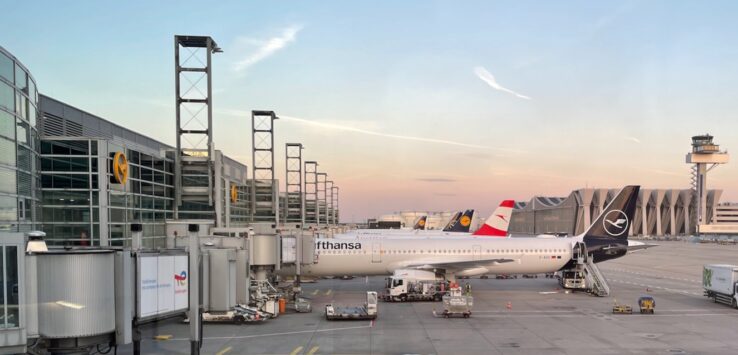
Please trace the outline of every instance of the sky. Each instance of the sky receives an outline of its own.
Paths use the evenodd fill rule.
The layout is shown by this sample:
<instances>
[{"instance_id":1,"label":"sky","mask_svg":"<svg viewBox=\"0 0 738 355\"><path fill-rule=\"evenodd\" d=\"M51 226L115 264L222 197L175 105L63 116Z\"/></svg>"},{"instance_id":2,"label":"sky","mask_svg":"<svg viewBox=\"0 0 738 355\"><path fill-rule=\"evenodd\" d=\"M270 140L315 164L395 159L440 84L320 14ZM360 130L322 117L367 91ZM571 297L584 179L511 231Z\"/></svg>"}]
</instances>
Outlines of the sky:
<instances>
[{"instance_id":1,"label":"sky","mask_svg":"<svg viewBox=\"0 0 738 355\"><path fill-rule=\"evenodd\" d=\"M648 188L688 188L690 167L684 162L693 135L710 132L724 149L738 148L738 85L738 20L738 3L730 1L402 1L299 1L265 2L223 1L204 3L185 1L3 1L0 43L30 69L42 93L169 144L175 141L173 35L212 35L224 52L213 55L214 142L217 149L251 167L250 110L274 110L281 119L275 122L276 176L284 181L284 143L302 142L304 159L319 161L319 169L339 186L342 221L356 221L394 211L475 209L489 212L503 199L529 200L533 196L567 196L572 189L639 184ZM738 201L738 163L715 168L708 177L709 188L724 189L722 201Z\"/></svg>"}]
</instances>

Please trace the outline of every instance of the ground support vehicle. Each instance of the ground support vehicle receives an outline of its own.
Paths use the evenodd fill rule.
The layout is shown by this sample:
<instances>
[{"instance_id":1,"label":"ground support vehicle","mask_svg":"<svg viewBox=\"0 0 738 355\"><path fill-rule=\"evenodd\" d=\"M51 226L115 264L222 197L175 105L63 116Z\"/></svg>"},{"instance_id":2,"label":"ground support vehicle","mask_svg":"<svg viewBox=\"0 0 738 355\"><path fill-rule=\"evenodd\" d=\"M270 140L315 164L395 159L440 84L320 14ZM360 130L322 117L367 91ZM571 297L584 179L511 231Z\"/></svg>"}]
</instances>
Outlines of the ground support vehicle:
<instances>
[{"instance_id":1,"label":"ground support vehicle","mask_svg":"<svg viewBox=\"0 0 738 355\"><path fill-rule=\"evenodd\" d=\"M703 281L704 295L716 302L720 302L738 309L738 266L722 264L703 265Z\"/></svg>"},{"instance_id":2,"label":"ground support vehicle","mask_svg":"<svg viewBox=\"0 0 738 355\"><path fill-rule=\"evenodd\" d=\"M447 294L442 297L443 303L443 310L439 315L448 318L454 316L461 316L468 319L472 313L471 311L473 306L473 297L470 295L463 295L460 287L456 286L451 288ZM434 311L434 316L439 316L435 310Z\"/></svg>"},{"instance_id":3,"label":"ground support vehicle","mask_svg":"<svg viewBox=\"0 0 738 355\"><path fill-rule=\"evenodd\" d=\"M653 297L649 296L645 295L647 296L642 296L638 299L638 303L641 315L642 314L654 314L655 306L655 301Z\"/></svg>"},{"instance_id":4,"label":"ground support vehicle","mask_svg":"<svg viewBox=\"0 0 738 355\"><path fill-rule=\"evenodd\" d=\"M377 310L377 292L369 291L366 296L366 303L360 306L347 306L330 304L326 305L325 314L327 320L371 320L376 319L378 313Z\"/></svg>"}]
</instances>

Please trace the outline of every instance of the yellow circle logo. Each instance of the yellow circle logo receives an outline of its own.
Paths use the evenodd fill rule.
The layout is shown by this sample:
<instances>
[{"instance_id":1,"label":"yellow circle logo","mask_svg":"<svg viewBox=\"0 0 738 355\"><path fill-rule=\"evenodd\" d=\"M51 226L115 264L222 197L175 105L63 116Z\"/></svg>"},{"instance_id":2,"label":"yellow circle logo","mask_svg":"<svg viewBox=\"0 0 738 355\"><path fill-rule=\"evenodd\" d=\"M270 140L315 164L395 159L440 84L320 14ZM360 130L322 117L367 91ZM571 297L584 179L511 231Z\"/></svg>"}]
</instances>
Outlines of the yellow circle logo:
<instances>
[{"instance_id":1,"label":"yellow circle logo","mask_svg":"<svg viewBox=\"0 0 738 355\"><path fill-rule=\"evenodd\" d=\"M236 185L231 185L230 194L230 198L232 203L236 203L238 200L238 191Z\"/></svg>"},{"instance_id":2,"label":"yellow circle logo","mask_svg":"<svg viewBox=\"0 0 738 355\"><path fill-rule=\"evenodd\" d=\"M120 184L125 184L127 181L129 169L127 159L124 153L120 152L116 152L113 158L113 173L115 181Z\"/></svg>"},{"instance_id":3,"label":"yellow circle logo","mask_svg":"<svg viewBox=\"0 0 738 355\"><path fill-rule=\"evenodd\" d=\"M461 225L465 227L469 226L471 221L471 219L467 216L463 216L460 220Z\"/></svg>"},{"instance_id":4,"label":"yellow circle logo","mask_svg":"<svg viewBox=\"0 0 738 355\"><path fill-rule=\"evenodd\" d=\"M426 222L424 219L420 219L422 220L419 220L418 224L420 225L418 226L424 226Z\"/></svg>"}]
</instances>

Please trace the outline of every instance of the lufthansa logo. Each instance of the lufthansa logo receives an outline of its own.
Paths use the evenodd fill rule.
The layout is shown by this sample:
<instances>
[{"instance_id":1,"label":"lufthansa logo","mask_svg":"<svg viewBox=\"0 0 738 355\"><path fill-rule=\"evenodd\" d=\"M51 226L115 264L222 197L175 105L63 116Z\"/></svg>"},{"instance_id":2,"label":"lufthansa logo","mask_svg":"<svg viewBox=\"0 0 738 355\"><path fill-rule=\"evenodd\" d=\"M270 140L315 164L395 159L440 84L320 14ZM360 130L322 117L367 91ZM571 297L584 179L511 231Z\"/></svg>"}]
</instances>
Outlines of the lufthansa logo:
<instances>
[{"instance_id":1,"label":"lufthansa logo","mask_svg":"<svg viewBox=\"0 0 738 355\"><path fill-rule=\"evenodd\" d=\"M614 237L620 236L625 233L628 228L629 224L628 218L624 212L620 210L612 210L606 214L604 219L602 223L606 233Z\"/></svg>"},{"instance_id":2,"label":"lufthansa logo","mask_svg":"<svg viewBox=\"0 0 738 355\"><path fill-rule=\"evenodd\" d=\"M115 181L120 184L125 184L127 180L128 176L128 172L129 168L127 159L124 153L120 152L115 152L113 159L113 173Z\"/></svg>"},{"instance_id":3,"label":"lufthansa logo","mask_svg":"<svg viewBox=\"0 0 738 355\"><path fill-rule=\"evenodd\" d=\"M460 220L461 225L465 227L469 226L471 221L471 219L467 216L463 216Z\"/></svg>"},{"instance_id":4,"label":"lufthansa logo","mask_svg":"<svg viewBox=\"0 0 738 355\"><path fill-rule=\"evenodd\" d=\"M230 198L232 203L236 203L238 200L238 191L236 185L231 185L230 194Z\"/></svg>"},{"instance_id":5,"label":"lufthansa logo","mask_svg":"<svg viewBox=\"0 0 738 355\"><path fill-rule=\"evenodd\" d=\"M419 220L418 224L421 226L424 226L425 225L425 221L426 220L423 219Z\"/></svg>"}]
</instances>

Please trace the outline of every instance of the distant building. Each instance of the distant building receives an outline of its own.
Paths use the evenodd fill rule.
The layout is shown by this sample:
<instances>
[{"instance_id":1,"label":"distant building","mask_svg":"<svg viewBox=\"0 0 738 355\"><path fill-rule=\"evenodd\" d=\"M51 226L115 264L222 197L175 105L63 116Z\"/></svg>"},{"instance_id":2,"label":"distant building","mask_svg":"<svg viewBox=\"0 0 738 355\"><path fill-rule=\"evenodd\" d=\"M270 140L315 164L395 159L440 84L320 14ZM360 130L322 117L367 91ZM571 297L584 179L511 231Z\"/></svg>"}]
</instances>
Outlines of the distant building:
<instances>
[{"instance_id":1,"label":"distant building","mask_svg":"<svg viewBox=\"0 0 738 355\"><path fill-rule=\"evenodd\" d=\"M511 218L510 234L541 234L545 233L575 235L582 233L614 197L620 189L589 189L577 189L570 193L568 197L534 197L528 202L517 202ZM635 216L631 224L631 235L642 236L690 235L696 233L696 220L697 200L693 189L645 189L641 188ZM738 220L738 206L722 207L718 205L722 190L709 190L707 196L707 218L718 223L731 214L735 216L733 221Z\"/></svg>"}]
</instances>

